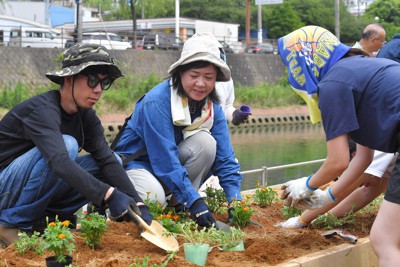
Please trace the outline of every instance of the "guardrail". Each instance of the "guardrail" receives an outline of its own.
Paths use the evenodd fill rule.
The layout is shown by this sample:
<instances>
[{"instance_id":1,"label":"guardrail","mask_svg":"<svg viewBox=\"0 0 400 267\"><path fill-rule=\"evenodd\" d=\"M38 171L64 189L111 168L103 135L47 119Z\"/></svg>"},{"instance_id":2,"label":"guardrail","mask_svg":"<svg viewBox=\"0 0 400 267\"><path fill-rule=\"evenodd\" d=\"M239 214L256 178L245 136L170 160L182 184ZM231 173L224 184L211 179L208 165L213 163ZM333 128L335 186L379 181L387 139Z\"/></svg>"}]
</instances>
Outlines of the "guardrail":
<instances>
[{"instance_id":1,"label":"guardrail","mask_svg":"<svg viewBox=\"0 0 400 267\"><path fill-rule=\"evenodd\" d=\"M290 164L275 166L271 167L263 166L262 168L258 169L251 170L245 171L240 172L242 175L260 173L262 174L262 181L261 183L263 188L267 183L268 173L270 171L278 170L295 167L325 162L325 159L319 159L317 160L316 160L301 162Z\"/></svg>"}]
</instances>

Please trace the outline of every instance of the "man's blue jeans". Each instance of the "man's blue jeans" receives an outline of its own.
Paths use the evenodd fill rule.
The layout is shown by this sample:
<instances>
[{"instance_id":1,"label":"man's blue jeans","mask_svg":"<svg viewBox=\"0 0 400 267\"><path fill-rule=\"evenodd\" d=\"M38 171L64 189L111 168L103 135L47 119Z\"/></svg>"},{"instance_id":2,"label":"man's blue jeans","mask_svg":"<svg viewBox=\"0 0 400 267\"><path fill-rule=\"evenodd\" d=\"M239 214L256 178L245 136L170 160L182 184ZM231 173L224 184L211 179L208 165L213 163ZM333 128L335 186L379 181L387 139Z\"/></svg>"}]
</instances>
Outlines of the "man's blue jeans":
<instances>
[{"instance_id":1,"label":"man's blue jeans","mask_svg":"<svg viewBox=\"0 0 400 267\"><path fill-rule=\"evenodd\" d=\"M60 178L54 176L36 146L16 159L9 165L0 172L0 226L15 227L26 230L30 230L33 223L41 219L46 214L50 214L57 215L61 218L69 217L89 201L81 195ZM78 157L78 144L74 137L64 135L64 141L70 157L79 165L93 175L99 174L99 167L94 159L89 155L85 155Z\"/></svg>"}]
</instances>

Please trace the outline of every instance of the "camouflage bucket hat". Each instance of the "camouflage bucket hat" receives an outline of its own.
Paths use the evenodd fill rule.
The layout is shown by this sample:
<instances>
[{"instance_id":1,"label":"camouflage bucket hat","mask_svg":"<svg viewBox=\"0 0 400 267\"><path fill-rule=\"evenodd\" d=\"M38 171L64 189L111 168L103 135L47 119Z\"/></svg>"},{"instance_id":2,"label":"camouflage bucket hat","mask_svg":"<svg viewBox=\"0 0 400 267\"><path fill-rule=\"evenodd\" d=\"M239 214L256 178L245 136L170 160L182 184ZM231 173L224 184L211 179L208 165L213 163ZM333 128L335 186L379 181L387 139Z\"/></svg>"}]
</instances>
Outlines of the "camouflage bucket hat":
<instances>
[{"instance_id":1,"label":"camouflage bucket hat","mask_svg":"<svg viewBox=\"0 0 400 267\"><path fill-rule=\"evenodd\" d=\"M62 70L53 71L46 73L46 77L55 83L59 84L63 84L64 77L69 76L75 75L79 73L85 69L90 66L109 66L109 72L108 74L111 79L116 79L124 75L119 68L115 63L115 59L110 56L110 51L103 46L94 44L77 44L66 50L63 52L62 61Z\"/></svg>"}]
</instances>

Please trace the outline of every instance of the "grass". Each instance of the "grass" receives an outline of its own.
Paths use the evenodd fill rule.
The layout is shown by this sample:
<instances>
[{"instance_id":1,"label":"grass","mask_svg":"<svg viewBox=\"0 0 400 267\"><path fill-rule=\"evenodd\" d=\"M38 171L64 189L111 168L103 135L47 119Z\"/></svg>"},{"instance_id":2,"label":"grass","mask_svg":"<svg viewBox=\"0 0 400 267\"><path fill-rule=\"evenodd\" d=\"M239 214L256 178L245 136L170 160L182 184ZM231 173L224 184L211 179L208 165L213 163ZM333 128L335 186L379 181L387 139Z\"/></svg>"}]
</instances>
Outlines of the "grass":
<instances>
[{"instance_id":1,"label":"grass","mask_svg":"<svg viewBox=\"0 0 400 267\"><path fill-rule=\"evenodd\" d=\"M135 103L142 95L146 94L149 90L162 81L162 78L152 74L146 77L138 76L125 76L124 78L116 80L111 89L103 93L102 97L95 107L96 110L99 115L113 113L121 113L128 114L132 112ZM235 85L235 107L244 104L249 104L254 108L260 108L283 107L302 104L301 98L296 95L289 85L286 77L282 77L273 84L263 83L253 87ZM38 86L27 83L18 82L15 86L7 85L0 85L0 115L1 117L11 108L17 104L35 95L50 89L57 89L57 85L51 83Z\"/></svg>"}]
</instances>

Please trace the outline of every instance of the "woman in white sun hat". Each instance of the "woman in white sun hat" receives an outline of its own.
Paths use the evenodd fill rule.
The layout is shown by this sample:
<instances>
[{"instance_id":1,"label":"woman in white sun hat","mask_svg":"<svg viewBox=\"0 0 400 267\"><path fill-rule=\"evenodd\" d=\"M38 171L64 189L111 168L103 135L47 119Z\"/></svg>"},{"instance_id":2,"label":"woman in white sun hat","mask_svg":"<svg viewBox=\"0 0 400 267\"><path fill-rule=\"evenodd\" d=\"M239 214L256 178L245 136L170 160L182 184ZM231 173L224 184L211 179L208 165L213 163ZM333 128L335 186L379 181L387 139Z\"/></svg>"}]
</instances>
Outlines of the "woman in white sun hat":
<instances>
[{"instance_id":1,"label":"woman in white sun hat","mask_svg":"<svg viewBox=\"0 0 400 267\"><path fill-rule=\"evenodd\" d=\"M168 72L171 77L156 86L137 102L132 117L128 120L114 151L128 158L137 152L146 149L141 155L125 164L128 175L142 197L166 203L166 194L172 193L176 203L190 212L192 218L201 226L211 226L215 221L208 207L197 191L201 183L210 173L218 177L229 203L234 199L241 200L240 192L242 176L239 172L240 166L235 159L235 154L230 141L228 125L217 94L215 88L216 81L230 81L230 70L224 60L225 55L221 45L212 34L205 33L194 35L186 41L179 60L170 66Z\"/></svg>"}]
</instances>

